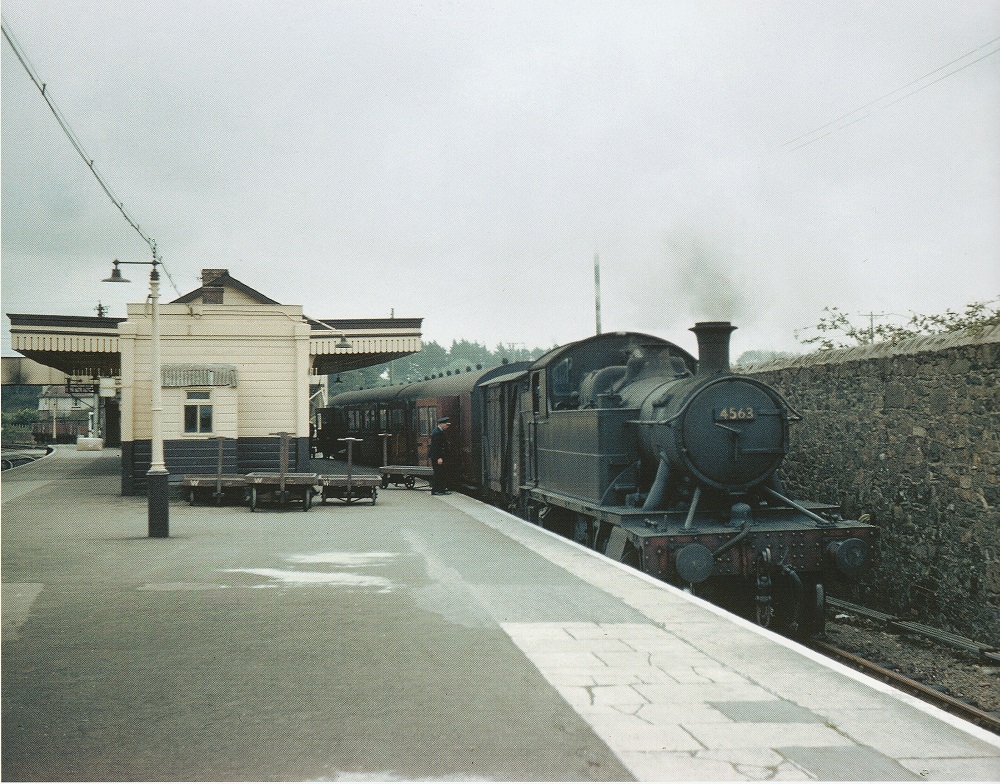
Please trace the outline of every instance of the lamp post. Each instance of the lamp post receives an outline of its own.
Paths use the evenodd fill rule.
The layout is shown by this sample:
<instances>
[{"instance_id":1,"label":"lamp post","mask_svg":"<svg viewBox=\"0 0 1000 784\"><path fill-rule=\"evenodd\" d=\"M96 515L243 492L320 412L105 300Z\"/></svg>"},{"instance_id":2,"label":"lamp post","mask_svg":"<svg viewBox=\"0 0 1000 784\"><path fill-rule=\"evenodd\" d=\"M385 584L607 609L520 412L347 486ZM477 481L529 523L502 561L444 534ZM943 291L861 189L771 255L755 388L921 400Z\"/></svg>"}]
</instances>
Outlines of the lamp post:
<instances>
[{"instance_id":1,"label":"lamp post","mask_svg":"<svg viewBox=\"0 0 1000 784\"><path fill-rule=\"evenodd\" d=\"M151 463L147 476L148 514L148 536L159 538L169 537L169 473L165 465L162 423L162 389L158 303L159 297L159 275L157 267L160 263L153 244L153 259L149 262L127 262L114 261L112 275L103 282L128 283L119 270L119 264L143 264L152 266L150 277L151 325Z\"/></svg>"}]
</instances>

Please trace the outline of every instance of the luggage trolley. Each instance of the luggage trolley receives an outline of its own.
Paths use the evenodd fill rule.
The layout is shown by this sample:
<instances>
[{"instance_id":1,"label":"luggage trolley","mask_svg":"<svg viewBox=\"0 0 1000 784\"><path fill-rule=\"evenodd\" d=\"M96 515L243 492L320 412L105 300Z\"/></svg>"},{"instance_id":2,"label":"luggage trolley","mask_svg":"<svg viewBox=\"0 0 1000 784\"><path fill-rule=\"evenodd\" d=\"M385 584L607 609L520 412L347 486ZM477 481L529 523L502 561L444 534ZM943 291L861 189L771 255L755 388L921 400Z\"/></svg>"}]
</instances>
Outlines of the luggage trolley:
<instances>
[{"instance_id":1,"label":"luggage trolley","mask_svg":"<svg viewBox=\"0 0 1000 784\"><path fill-rule=\"evenodd\" d=\"M275 433L281 437L281 449L278 472L263 471L246 474L249 491L250 511L256 511L262 495L271 495L280 506L295 501L300 502L304 512L309 510L318 485L320 484L319 475L315 473L288 472L288 448L290 432Z\"/></svg>"},{"instance_id":2,"label":"luggage trolley","mask_svg":"<svg viewBox=\"0 0 1000 784\"><path fill-rule=\"evenodd\" d=\"M359 499L370 498L372 505L376 503L380 478L372 475L353 475L353 456L352 451L354 442L359 442L363 439L349 437L337 439L347 443L347 474L325 474L319 476L319 483L322 488L321 502L325 504L328 498L335 498L349 504Z\"/></svg>"}]
</instances>

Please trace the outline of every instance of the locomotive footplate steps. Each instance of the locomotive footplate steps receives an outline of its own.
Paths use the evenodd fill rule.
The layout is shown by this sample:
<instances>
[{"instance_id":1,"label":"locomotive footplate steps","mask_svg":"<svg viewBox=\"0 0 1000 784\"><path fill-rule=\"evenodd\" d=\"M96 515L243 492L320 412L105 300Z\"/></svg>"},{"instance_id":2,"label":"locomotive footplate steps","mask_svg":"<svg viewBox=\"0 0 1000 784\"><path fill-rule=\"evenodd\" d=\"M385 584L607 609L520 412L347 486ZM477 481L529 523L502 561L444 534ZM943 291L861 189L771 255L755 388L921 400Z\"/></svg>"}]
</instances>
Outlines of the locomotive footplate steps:
<instances>
[{"instance_id":1,"label":"locomotive footplate steps","mask_svg":"<svg viewBox=\"0 0 1000 784\"><path fill-rule=\"evenodd\" d=\"M380 468L382 488L388 488L390 484L397 485L403 485L408 489L413 489L417 478L427 479L433 476L433 468L428 466L406 465L385 465Z\"/></svg>"}]
</instances>

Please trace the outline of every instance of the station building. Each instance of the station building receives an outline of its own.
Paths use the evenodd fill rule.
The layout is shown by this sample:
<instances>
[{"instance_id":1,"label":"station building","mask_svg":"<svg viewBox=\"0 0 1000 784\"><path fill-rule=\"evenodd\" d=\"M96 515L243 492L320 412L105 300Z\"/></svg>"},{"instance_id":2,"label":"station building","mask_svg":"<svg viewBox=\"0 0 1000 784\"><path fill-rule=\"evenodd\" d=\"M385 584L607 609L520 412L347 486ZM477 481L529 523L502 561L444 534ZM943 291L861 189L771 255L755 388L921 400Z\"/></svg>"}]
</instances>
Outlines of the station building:
<instances>
[{"instance_id":1,"label":"station building","mask_svg":"<svg viewBox=\"0 0 1000 784\"><path fill-rule=\"evenodd\" d=\"M225 474L278 469L283 433L289 443L288 470L294 471L309 459L311 397L321 394L325 376L386 362L421 350L421 318L356 319L314 319L304 314L301 305L282 305L231 276L227 269L203 269L201 287L159 307L163 437L165 461L173 482L185 473L216 473L220 450ZM148 303L128 304L125 318L9 314L13 349L31 360L67 374L67 388L92 388L100 406L102 433L110 445L120 443L122 451L122 494L142 494L151 458L151 313Z\"/></svg>"}]
</instances>

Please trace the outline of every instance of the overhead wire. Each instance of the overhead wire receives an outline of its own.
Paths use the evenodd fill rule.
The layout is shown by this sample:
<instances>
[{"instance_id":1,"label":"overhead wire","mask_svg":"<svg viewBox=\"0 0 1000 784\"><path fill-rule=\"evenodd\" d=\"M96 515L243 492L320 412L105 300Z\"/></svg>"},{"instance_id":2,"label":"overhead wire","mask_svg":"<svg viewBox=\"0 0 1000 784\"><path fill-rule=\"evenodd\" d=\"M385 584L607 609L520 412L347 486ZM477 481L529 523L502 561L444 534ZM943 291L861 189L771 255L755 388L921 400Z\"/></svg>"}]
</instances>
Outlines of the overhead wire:
<instances>
[{"instance_id":1,"label":"overhead wire","mask_svg":"<svg viewBox=\"0 0 1000 784\"><path fill-rule=\"evenodd\" d=\"M157 252L155 240L146 234L125 208L124 204L115 194L95 166L94 161L86 152L81 142L47 90L47 84L42 81L28 59L23 49L9 28L7 21L3 18L1 26L3 36L39 91L62 130L75 150L90 170L102 189L129 224L149 246L153 253L154 260L162 269L175 292L180 296L181 294L169 272Z\"/></svg>"},{"instance_id":2,"label":"overhead wire","mask_svg":"<svg viewBox=\"0 0 1000 784\"><path fill-rule=\"evenodd\" d=\"M930 77L947 68L1000 41L1000 37L997 37L923 76L825 124L807 133L785 142L781 147L790 147L789 152L808 145L871 116L875 112L870 112L843 124L836 125L855 115L879 104L898 93L923 82ZM880 106L878 110L885 109L995 54L1000 51L999 47L991 51L895 99ZM820 132L828 128L831 130L817 136Z\"/></svg>"}]
</instances>

